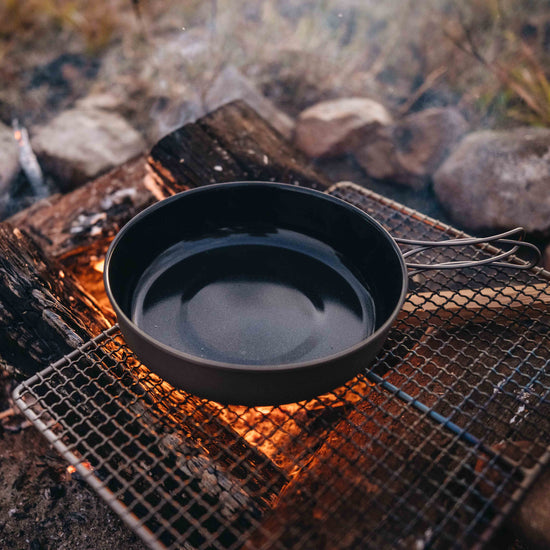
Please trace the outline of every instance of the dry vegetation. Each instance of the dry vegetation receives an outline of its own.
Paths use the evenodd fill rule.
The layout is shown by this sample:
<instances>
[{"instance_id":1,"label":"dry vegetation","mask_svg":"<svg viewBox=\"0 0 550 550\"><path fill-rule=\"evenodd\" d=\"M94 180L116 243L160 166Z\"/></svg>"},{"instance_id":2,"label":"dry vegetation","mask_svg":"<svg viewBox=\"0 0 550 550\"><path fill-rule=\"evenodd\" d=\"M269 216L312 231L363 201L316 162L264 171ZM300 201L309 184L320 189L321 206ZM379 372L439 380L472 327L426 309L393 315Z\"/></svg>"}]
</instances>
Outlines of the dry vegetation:
<instances>
[{"instance_id":1,"label":"dry vegetation","mask_svg":"<svg viewBox=\"0 0 550 550\"><path fill-rule=\"evenodd\" d=\"M226 63L236 65L292 115L315 100L350 94L374 96L399 113L430 104L458 104L476 126L503 126L521 123L550 125L550 6L546 0L396 0L388 3L374 0L310 0L296 3L289 0L214 0L175 2L164 0L25 0L4 0L0 5L0 80L9 84L0 93L0 118L7 118L8 106L40 108L36 92L29 92L29 75L36 66L50 62L64 52L78 52L101 60L103 86L134 91L134 97L174 99L186 94L192 85L204 87ZM186 33L192 38L192 33L207 46L191 58L167 59L158 39L168 33ZM151 108L151 102L143 102L142 108Z\"/></svg>"}]
</instances>

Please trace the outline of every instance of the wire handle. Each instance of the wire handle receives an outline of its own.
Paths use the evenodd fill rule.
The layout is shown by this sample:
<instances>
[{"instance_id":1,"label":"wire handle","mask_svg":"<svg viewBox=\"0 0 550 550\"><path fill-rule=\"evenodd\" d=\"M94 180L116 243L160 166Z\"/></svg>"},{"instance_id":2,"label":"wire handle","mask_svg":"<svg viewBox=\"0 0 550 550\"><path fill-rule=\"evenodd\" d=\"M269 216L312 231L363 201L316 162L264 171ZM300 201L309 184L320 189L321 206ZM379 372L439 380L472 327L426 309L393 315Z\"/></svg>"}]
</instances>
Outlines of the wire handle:
<instances>
[{"instance_id":1,"label":"wire handle","mask_svg":"<svg viewBox=\"0 0 550 550\"><path fill-rule=\"evenodd\" d=\"M428 249L439 247L452 247L476 245L493 243L511 245L510 249L490 257L478 260L460 260L430 264L405 262L408 268L417 271L440 269L457 269L475 267L489 264L494 266L518 269L529 269L537 265L541 256L540 250L535 245L523 241L526 232L522 227L518 227L500 234L479 238L471 237L452 239L441 241L429 241L399 238L394 239L398 244L418 247L403 253L405 259ZM531 259L527 261L515 258L514 262L502 261L516 253L519 249L525 249L531 253ZM512 239L508 238L516 236Z\"/></svg>"}]
</instances>

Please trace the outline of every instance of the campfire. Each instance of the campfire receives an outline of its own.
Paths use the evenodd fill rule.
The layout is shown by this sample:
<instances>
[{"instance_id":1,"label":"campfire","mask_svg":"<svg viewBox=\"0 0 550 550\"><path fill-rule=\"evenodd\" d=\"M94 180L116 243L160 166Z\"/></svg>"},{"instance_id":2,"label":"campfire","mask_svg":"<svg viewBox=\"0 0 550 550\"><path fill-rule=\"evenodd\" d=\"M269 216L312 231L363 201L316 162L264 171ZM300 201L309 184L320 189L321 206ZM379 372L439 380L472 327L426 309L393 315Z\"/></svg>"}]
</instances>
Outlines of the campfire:
<instances>
[{"instance_id":1,"label":"campfire","mask_svg":"<svg viewBox=\"0 0 550 550\"><path fill-rule=\"evenodd\" d=\"M378 2L374 0L182 2L128 0L0 2L0 547L184 550L550 548L550 12L546 1ZM314 241L321 233L336 262L296 269L291 261L254 262L243 253L235 264L252 266L254 283L230 267L218 278L218 266L194 260L201 274L174 302L193 297L208 268L224 285L235 274L253 285L266 283L257 303L277 303L276 330L218 299L196 308L203 327L223 316L222 353L238 359L247 354L241 338L250 325L271 339L254 350L279 349L307 334L278 367L228 361L240 384L229 384L219 371L208 389L186 386L185 378L209 378L215 359L202 349L193 377L186 374L184 361L178 364L179 381L135 345L119 307L133 291L121 264L135 265L133 256L119 262L119 303L104 280L113 265L106 251L115 238L136 225L127 223L144 209L190 189L188 196L208 196L212 184L261 181L268 194L285 182L293 194L322 197L321 203L342 200L366 213L392 237L383 239L400 261L380 271L397 304L388 314L371 295L372 257L351 238L357 227L340 219L337 229L323 208L257 222L261 235L230 224L219 228L260 248L280 230ZM327 302L353 313L341 264L361 291L353 319L313 335L302 329L312 318L292 314L296 308L323 318ZM275 385L258 381L263 367L286 391L305 391L289 398L225 405L223 390L248 396ZM297 348L332 350L319 358L333 367L291 377L298 369L288 359ZM145 259L151 226L131 245ZM158 341L175 324L158 315ZM357 351L383 333L371 358ZM321 300L295 287L313 283ZM192 229L203 228L202 219L220 218L196 213ZM402 267L399 285L390 284L397 263ZM181 339L162 357L167 366ZM435 246L434 241L458 241L452 248ZM223 200L217 212L235 212ZM504 233L497 242L485 236Z\"/></svg>"},{"instance_id":2,"label":"campfire","mask_svg":"<svg viewBox=\"0 0 550 550\"><path fill-rule=\"evenodd\" d=\"M161 139L146 158L141 157L67 195L39 203L2 224L2 267L7 277L1 285L0 306L12 316L4 322L3 349L10 349L25 381L15 390L15 404L63 457L68 477L85 480L151 548L373 548L476 547L490 540L542 470L549 457L547 304L549 297L546 273L538 268L521 272L493 267L464 269L457 273L429 271L413 277L411 292L396 324L372 368L382 383L375 384L362 373L335 390L308 401L271 407L224 406L172 387L142 364L124 342L103 289L102 276L104 253L117 230L136 213L159 198L199 184L235 179L288 181L323 190L366 210L399 236L441 240L461 236L458 231L349 182L331 186L251 108L240 102L227 105ZM448 262L460 257L461 251L427 252L420 256ZM480 259L496 254L492 247L477 246L472 253ZM192 147L199 135L203 147Z\"/></svg>"}]
</instances>

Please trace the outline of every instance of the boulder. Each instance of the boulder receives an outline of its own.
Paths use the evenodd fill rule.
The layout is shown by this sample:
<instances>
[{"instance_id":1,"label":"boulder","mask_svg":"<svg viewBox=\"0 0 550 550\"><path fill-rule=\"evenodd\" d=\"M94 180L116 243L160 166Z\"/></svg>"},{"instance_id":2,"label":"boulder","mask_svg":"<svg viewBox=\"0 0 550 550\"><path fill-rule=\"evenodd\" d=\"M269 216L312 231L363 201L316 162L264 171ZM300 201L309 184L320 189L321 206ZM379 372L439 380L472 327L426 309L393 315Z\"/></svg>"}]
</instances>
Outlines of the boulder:
<instances>
[{"instance_id":1,"label":"boulder","mask_svg":"<svg viewBox=\"0 0 550 550\"><path fill-rule=\"evenodd\" d=\"M108 170L123 163L144 151L145 143L141 135L118 114L93 107L76 107L62 113L45 125L34 130L31 140L32 146L43 168L54 176L60 189L64 191L74 188Z\"/></svg>"},{"instance_id":2,"label":"boulder","mask_svg":"<svg viewBox=\"0 0 550 550\"><path fill-rule=\"evenodd\" d=\"M236 100L243 100L274 127L278 131L287 139L291 139L294 127L294 123L292 119L278 108L256 88L257 87L235 67L230 65L223 69L206 92L204 100L205 107L207 112L212 111L224 104Z\"/></svg>"},{"instance_id":3,"label":"boulder","mask_svg":"<svg viewBox=\"0 0 550 550\"><path fill-rule=\"evenodd\" d=\"M522 226L529 232L550 234L550 129L525 127L510 130L474 132L465 137L434 175L434 189L437 197L455 221L464 227L475 230L488 228L497 229Z\"/></svg>"},{"instance_id":4,"label":"boulder","mask_svg":"<svg viewBox=\"0 0 550 550\"><path fill-rule=\"evenodd\" d=\"M450 152L451 148L458 143L468 129L467 122L456 108L429 108L405 117L394 124L380 127L364 143L359 143L354 152L358 162L368 175L376 179L389 180L418 190L425 186L434 172Z\"/></svg>"},{"instance_id":5,"label":"boulder","mask_svg":"<svg viewBox=\"0 0 550 550\"><path fill-rule=\"evenodd\" d=\"M19 170L18 149L12 129L0 123L0 196L8 192L11 183Z\"/></svg>"},{"instance_id":6,"label":"boulder","mask_svg":"<svg viewBox=\"0 0 550 550\"><path fill-rule=\"evenodd\" d=\"M294 139L296 147L312 158L327 157L335 156L352 151L356 146L358 142L365 142L370 134L377 128L391 123L392 119L390 114L382 104L367 98L343 98L334 100L319 102L300 113L296 125Z\"/></svg>"}]
</instances>

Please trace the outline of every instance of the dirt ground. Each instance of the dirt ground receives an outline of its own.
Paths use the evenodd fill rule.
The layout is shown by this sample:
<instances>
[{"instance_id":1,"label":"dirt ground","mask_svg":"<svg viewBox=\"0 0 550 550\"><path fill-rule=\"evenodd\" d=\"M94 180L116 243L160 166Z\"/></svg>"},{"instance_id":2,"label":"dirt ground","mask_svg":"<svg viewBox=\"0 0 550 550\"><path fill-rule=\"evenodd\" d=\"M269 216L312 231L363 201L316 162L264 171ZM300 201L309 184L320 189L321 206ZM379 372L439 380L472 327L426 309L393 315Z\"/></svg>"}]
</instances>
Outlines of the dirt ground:
<instances>
[{"instance_id":1,"label":"dirt ground","mask_svg":"<svg viewBox=\"0 0 550 550\"><path fill-rule=\"evenodd\" d=\"M110 550L114 549L143 550L145 546L77 474L70 474L67 470L67 463L37 430L27 424L21 415L12 415L3 419L0 425L0 549L60 550L79 549ZM4 410L9 400L7 393L14 385L10 377L2 377L2 396L0 410Z\"/></svg>"}]
</instances>

